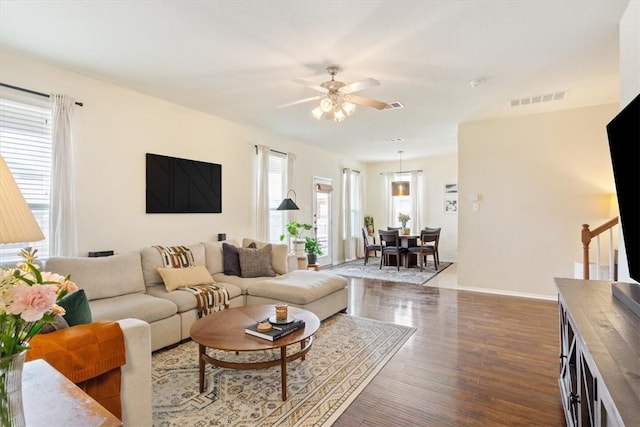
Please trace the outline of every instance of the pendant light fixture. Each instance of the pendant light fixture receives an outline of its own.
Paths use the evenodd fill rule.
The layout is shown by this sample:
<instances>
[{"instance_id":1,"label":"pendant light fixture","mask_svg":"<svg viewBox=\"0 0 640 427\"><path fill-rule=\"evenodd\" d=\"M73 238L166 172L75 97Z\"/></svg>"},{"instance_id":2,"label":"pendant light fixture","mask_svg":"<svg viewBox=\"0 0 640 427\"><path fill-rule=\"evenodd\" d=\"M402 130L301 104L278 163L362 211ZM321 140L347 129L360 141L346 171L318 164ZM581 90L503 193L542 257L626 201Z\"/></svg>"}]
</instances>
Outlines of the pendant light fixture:
<instances>
[{"instance_id":1,"label":"pendant light fixture","mask_svg":"<svg viewBox=\"0 0 640 427\"><path fill-rule=\"evenodd\" d=\"M392 181L392 196L410 196L410 181ZM403 151L398 151L400 159L400 169L399 174L402 175L402 155Z\"/></svg>"}]
</instances>

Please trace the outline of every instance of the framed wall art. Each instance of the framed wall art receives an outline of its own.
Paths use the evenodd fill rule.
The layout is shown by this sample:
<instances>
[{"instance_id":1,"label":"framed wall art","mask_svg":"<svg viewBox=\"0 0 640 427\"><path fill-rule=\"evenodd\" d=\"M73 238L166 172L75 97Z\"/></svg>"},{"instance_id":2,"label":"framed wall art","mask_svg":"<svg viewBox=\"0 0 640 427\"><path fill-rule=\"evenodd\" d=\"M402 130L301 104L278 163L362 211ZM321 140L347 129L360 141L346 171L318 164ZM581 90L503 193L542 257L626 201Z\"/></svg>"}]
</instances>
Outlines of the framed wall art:
<instances>
[{"instance_id":1,"label":"framed wall art","mask_svg":"<svg viewBox=\"0 0 640 427\"><path fill-rule=\"evenodd\" d=\"M458 200L456 199L444 199L444 213L451 214L456 214L458 211Z\"/></svg>"},{"instance_id":2,"label":"framed wall art","mask_svg":"<svg viewBox=\"0 0 640 427\"><path fill-rule=\"evenodd\" d=\"M445 184L444 185L444 194L457 194L458 192L458 187L457 183L447 183Z\"/></svg>"}]
</instances>

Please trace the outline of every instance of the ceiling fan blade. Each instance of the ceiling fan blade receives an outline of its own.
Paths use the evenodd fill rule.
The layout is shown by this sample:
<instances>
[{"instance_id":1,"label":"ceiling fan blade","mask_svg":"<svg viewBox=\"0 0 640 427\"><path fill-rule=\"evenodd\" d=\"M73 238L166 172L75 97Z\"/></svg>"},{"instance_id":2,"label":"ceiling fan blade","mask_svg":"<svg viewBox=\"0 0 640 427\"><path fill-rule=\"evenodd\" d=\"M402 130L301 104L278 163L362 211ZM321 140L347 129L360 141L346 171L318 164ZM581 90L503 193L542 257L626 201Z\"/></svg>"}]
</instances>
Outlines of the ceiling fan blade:
<instances>
[{"instance_id":1,"label":"ceiling fan blade","mask_svg":"<svg viewBox=\"0 0 640 427\"><path fill-rule=\"evenodd\" d=\"M316 96L315 96L287 103L280 105L276 108L284 108L295 105L312 101L320 99L324 97L322 95L318 95Z\"/></svg>"},{"instance_id":2,"label":"ceiling fan blade","mask_svg":"<svg viewBox=\"0 0 640 427\"><path fill-rule=\"evenodd\" d=\"M315 90L323 93L327 93L328 89L320 85L300 79L293 79L292 81L295 83L301 84Z\"/></svg>"},{"instance_id":3,"label":"ceiling fan blade","mask_svg":"<svg viewBox=\"0 0 640 427\"><path fill-rule=\"evenodd\" d=\"M372 78L368 78L363 80L346 85L339 89L342 94L347 94L359 91L368 88L381 85L378 80Z\"/></svg>"},{"instance_id":4,"label":"ceiling fan blade","mask_svg":"<svg viewBox=\"0 0 640 427\"><path fill-rule=\"evenodd\" d=\"M368 98L350 94L343 97L345 101L360 105L371 107L379 110L383 110L389 107L387 103Z\"/></svg>"}]
</instances>

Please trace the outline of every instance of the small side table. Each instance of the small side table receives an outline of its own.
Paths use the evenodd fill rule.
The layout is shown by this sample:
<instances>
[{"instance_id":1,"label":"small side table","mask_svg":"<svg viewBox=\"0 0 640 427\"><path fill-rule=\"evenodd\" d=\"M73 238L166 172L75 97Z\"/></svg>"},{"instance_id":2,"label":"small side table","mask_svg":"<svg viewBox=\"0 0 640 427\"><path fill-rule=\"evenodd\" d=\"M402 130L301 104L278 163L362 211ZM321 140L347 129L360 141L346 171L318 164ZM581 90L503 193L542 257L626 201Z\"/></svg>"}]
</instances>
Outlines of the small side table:
<instances>
[{"instance_id":1,"label":"small side table","mask_svg":"<svg viewBox=\"0 0 640 427\"><path fill-rule=\"evenodd\" d=\"M299 270L303 270L307 268L307 258L306 256L304 257L299 257L297 258L298 268Z\"/></svg>"},{"instance_id":2,"label":"small side table","mask_svg":"<svg viewBox=\"0 0 640 427\"><path fill-rule=\"evenodd\" d=\"M319 264L307 264L307 269L310 270L319 271Z\"/></svg>"},{"instance_id":3,"label":"small side table","mask_svg":"<svg viewBox=\"0 0 640 427\"><path fill-rule=\"evenodd\" d=\"M63 425L81 425L89 427L117 427L122 426L121 421L45 361L40 359L24 363L23 374L23 402L26 424L30 426ZM48 404L41 399L45 391L54 397L56 403Z\"/></svg>"}]
</instances>

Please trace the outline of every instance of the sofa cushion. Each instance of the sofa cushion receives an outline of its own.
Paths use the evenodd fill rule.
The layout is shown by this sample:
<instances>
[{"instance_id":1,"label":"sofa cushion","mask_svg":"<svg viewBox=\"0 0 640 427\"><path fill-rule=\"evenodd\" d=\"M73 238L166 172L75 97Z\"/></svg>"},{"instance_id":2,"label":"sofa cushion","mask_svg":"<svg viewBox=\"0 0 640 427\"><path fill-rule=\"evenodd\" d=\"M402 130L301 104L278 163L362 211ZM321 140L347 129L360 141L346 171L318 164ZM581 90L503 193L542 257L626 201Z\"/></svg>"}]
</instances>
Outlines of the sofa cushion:
<instances>
[{"instance_id":1,"label":"sofa cushion","mask_svg":"<svg viewBox=\"0 0 640 427\"><path fill-rule=\"evenodd\" d=\"M202 242L205 252L205 264L210 273L213 275L224 272L223 253L222 244L225 243L238 247L240 245L234 240L224 240L226 241L210 242Z\"/></svg>"},{"instance_id":2,"label":"sofa cushion","mask_svg":"<svg viewBox=\"0 0 640 427\"><path fill-rule=\"evenodd\" d=\"M128 318L136 318L150 323L171 317L177 313L177 307L173 302L159 298L147 294L137 293L114 297L109 299L103 299L90 301L92 316L94 321L107 320L118 320Z\"/></svg>"},{"instance_id":3,"label":"sofa cushion","mask_svg":"<svg viewBox=\"0 0 640 427\"><path fill-rule=\"evenodd\" d=\"M84 289L78 289L78 290L67 295L57 302L58 305L65 309L66 313L62 316L69 326L92 323L92 317L90 308Z\"/></svg>"},{"instance_id":4,"label":"sofa cushion","mask_svg":"<svg viewBox=\"0 0 640 427\"><path fill-rule=\"evenodd\" d=\"M223 273L218 273L213 275L213 276L217 283L231 284L239 288L243 294L247 294L248 287L255 283L263 281L265 277L248 278L244 278L237 276L226 275Z\"/></svg>"},{"instance_id":5,"label":"sofa cushion","mask_svg":"<svg viewBox=\"0 0 640 427\"><path fill-rule=\"evenodd\" d=\"M69 274L71 280L84 290L88 299L93 300L146 291L145 290L139 252L131 252L107 257L93 258L71 257L52 257L46 263L46 270L60 274L64 276Z\"/></svg>"},{"instance_id":6,"label":"sofa cushion","mask_svg":"<svg viewBox=\"0 0 640 427\"><path fill-rule=\"evenodd\" d=\"M197 309L197 301L193 294L189 292L177 290L171 292L167 292L164 286L158 285L147 287L147 294L151 295L155 297L162 298L170 301L177 305L178 309L178 313L182 313ZM217 282L216 285L224 287L228 291L230 300L240 296L242 292L239 287L231 284Z\"/></svg>"},{"instance_id":7,"label":"sofa cushion","mask_svg":"<svg viewBox=\"0 0 640 427\"><path fill-rule=\"evenodd\" d=\"M258 249L250 248L238 248L241 268L241 275L243 278L264 277L262 276L271 277L276 275L271 266L272 255L271 252L271 245L267 244L262 248Z\"/></svg>"},{"instance_id":8,"label":"sofa cushion","mask_svg":"<svg viewBox=\"0 0 640 427\"><path fill-rule=\"evenodd\" d=\"M160 252L155 247L147 247L142 249L140 253L141 259L143 277L144 277L144 286L150 286L159 284L163 285L164 283L157 269L165 267ZM194 244L185 246L191 251L196 265L205 265L205 256L204 247L200 244Z\"/></svg>"},{"instance_id":9,"label":"sofa cushion","mask_svg":"<svg viewBox=\"0 0 640 427\"><path fill-rule=\"evenodd\" d=\"M199 266L180 268L158 268L158 271L162 278L167 291L172 291L182 287L206 284L210 284L214 282L214 280L204 265L199 265Z\"/></svg>"},{"instance_id":10,"label":"sofa cushion","mask_svg":"<svg viewBox=\"0 0 640 427\"><path fill-rule=\"evenodd\" d=\"M282 301L300 305L305 305L332 293L345 288L348 282L346 278L329 272L319 272L304 270L296 270L289 273L272 278L266 278L249 286L247 290L249 295L258 296Z\"/></svg>"},{"instance_id":11,"label":"sofa cushion","mask_svg":"<svg viewBox=\"0 0 640 427\"><path fill-rule=\"evenodd\" d=\"M289 250L288 245L284 244L271 244L272 248L272 256L271 265L276 274L286 274L288 271L288 256ZM250 244L255 243L257 248L259 249L265 246L270 243L244 238L242 246L245 247L249 247Z\"/></svg>"}]
</instances>

